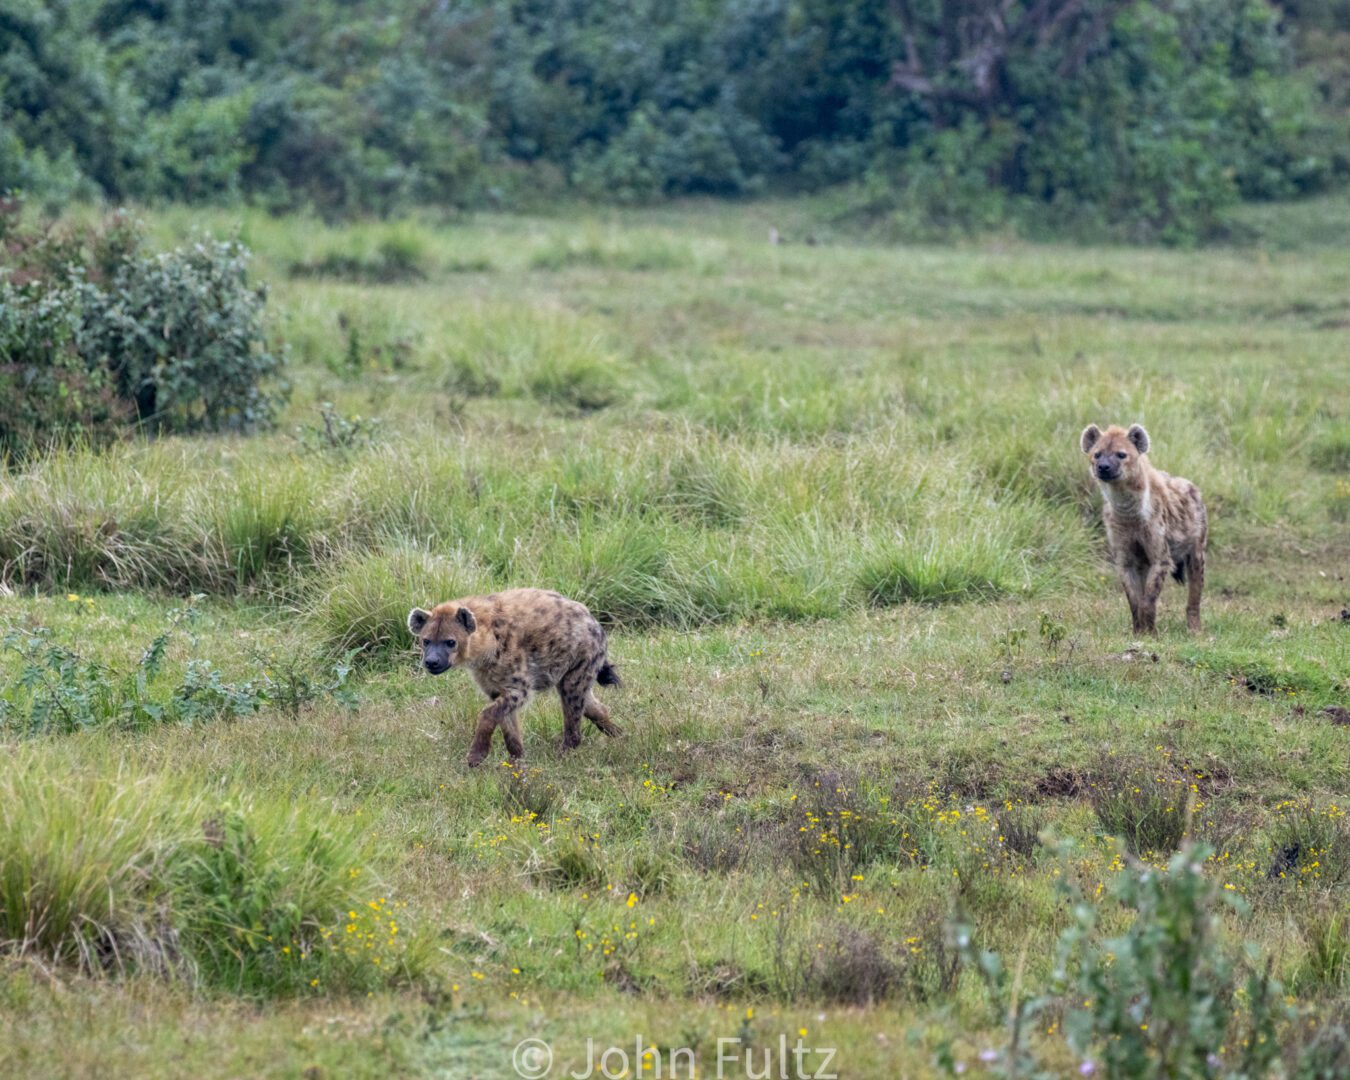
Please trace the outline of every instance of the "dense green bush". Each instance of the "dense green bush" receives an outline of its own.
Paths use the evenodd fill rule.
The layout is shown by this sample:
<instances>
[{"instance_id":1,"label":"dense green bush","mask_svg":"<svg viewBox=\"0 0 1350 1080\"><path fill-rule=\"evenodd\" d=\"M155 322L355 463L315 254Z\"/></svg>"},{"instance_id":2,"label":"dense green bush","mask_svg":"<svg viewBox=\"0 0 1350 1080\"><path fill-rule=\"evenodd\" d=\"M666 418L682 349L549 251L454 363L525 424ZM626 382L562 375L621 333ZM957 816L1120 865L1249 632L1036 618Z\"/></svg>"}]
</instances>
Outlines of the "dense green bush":
<instances>
[{"instance_id":1,"label":"dense green bush","mask_svg":"<svg viewBox=\"0 0 1350 1080\"><path fill-rule=\"evenodd\" d=\"M456 206L537 199L566 183L589 197L630 202L692 191L725 195L863 182L853 211L905 233L980 229L1016 220L1034 229L1071 223L1126 237L1186 241L1223 230L1225 207L1239 198L1286 198L1350 172L1343 54L1350 20L1342 0L1276 6L1268 0L941 2L937 0L718 0L703 4L463 0L431 7L411 0L161 3L103 0L48 6L29 1L9 5L0 26L0 189L24 188L53 203L100 194L119 199L255 200L278 209L309 207L328 217L427 203Z\"/></svg>"},{"instance_id":2,"label":"dense green bush","mask_svg":"<svg viewBox=\"0 0 1350 1080\"><path fill-rule=\"evenodd\" d=\"M284 388L278 382L282 358L267 342L263 325L264 290L247 282L248 251L236 242L201 238L186 246L158 255L145 250L137 225L120 215L96 229L34 229L23 224L20 205L11 200L0 208L0 240L5 246L0 274L0 452L22 455L45 443L77 435L99 443L137 423L154 432L248 430L270 424Z\"/></svg>"}]
</instances>

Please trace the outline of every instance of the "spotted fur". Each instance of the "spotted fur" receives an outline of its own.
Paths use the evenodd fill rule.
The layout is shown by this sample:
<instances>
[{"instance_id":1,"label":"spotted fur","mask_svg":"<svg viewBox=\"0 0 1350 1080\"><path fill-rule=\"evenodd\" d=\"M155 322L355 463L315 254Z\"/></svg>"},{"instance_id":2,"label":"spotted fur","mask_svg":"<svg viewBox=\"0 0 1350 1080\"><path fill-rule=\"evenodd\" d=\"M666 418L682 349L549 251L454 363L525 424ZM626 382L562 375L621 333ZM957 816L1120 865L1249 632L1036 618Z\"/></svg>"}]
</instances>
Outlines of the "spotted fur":
<instances>
[{"instance_id":1,"label":"spotted fur","mask_svg":"<svg viewBox=\"0 0 1350 1080\"><path fill-rule=\"evenodd\" d=\"M1130 606L1134 632L1156 633L1156 606L1167 574L1188 585L1187 626L1193 633L1201 630L1200 605L1204 583L1208 527L1206 509L1199 490L1189 481L1153 468L1147 457L1151 442L1147 431L1137 423L1126 429L1114 425L1102 431L1095 423L1084 430L1079 441L1104 497L1103 515L1109 549Z\"/></svg>"},{"instance_id":2,"label":"spotted fur","mask_svg":"<svg viewBox=\"0 0 1350 1080\"><path fill-rule=\"evenodd\" d=\"M452 667L465 667L491 702L480 715L467 761L471 768L481 763L489 752L493 732L500 727L508 753L515 759L524 754L519 714L535 692L556 688L562 701L565 750L580 745L583 716L609 737L621 734L621 729L610 721L608 710L594 697L593 684L620 686L619 676L608 659L606 633L584 605L546 589L514 589L488 595L444 602L428 611L415 607L408 615L408 628L418 640L425 669L436 675Z\"/></svg>"}]
</instances>

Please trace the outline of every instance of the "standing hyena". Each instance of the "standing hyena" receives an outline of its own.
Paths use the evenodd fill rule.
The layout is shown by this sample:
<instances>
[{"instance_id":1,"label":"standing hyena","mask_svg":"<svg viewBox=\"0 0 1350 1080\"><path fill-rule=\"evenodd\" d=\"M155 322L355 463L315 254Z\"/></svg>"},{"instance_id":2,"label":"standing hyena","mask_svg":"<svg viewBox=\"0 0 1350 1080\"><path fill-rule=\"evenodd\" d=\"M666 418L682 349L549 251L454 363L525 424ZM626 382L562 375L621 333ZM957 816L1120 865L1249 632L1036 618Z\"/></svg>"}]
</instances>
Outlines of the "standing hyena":
<instances>
[{"instance_id":1,"label":"standing hyena","mask_svg":"<svg viewBox=\"0 0 1350 1080\"><path fill-rule=\"evenodd\" d=\"M466 667L491 702L480 714L467 761L470 767L479 765L489 752L493 731L500 726L508 753L514 758L524 754L518 713L534 692L557 687L564 714L564 748L575 748L581 741L580 726L583 715L608 736L620 735L622 729L610 722L608 710L593 696L592 684L620 685L619 677L607 658L606 633L585 606L551 591L527 588L445 602L428 611L415 607L408 616L408 628L420 641L423 665L433 676L453 667Z\"/></svg>"},{"instance_id":2,"label":"standing hyena","mask_svg":"<svg viewBox=\"0 0 1350 1080\"><path fill-rule=\"evenodd\" d=\"M1169 570L1179 583L1189 582L1187 625L1192 632L1201 630L1200 603L1204 581L1207 538L1207 513L1199 491L1191 482L1153 468L1146 456L1151 442L1143 426L1134 423L1128 430L1114 425L1102 431L1093 423L1082 432L1081 448L1090 458L1092 472L1102 491L1105 504L1103 514L1110 554L1116 566L1131 609L1134 632L1156 633L1156 604Z\"/></svg>"}]
</instances>

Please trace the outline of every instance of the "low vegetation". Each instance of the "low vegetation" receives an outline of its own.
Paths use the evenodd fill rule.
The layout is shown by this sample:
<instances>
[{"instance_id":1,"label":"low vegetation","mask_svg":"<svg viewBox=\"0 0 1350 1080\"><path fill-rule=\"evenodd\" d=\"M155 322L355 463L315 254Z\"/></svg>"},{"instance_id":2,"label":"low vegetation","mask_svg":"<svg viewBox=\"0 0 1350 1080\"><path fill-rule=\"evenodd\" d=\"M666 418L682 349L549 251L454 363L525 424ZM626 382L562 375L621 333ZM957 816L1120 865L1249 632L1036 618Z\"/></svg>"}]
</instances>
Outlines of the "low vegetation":
<instances>
[{"instance_id":1,"label":"low vegetation","mask_svg":"<svg viewBox=\"0 0 1350 1080\"><path fill-rule=\"evenodd\" d=\"M1346 255L1331 246L1270 253L993 247L884 249L814 237L812 207L765 202L734 209L709 204L573 220L493 218L328 228L309 220L165 210L148 215L149 242L173 248L193 224L241 235L272 288L267 339L287 346L289 394L269 431L123 436L44 449L0 471L0 741L11 765L0 782L0 1072L501 1076L523 1037L552 1044L555 1075L586 1067L586 1042L692 1047L709 1073L721 1038L837 1047L840 1075L1131 1075L1144 1062L1178 1076L1339 1076L1350 1054L1345 890L1350 884L1346 542ZM557 701L538 701L524 713L525 760L466 772L459 762L480 697L463 675L419 676L403 624L411 605L524 583L557 587L601 615L627 686L602 694L628 734L557 754ZM1185 635L1182 591L1167 586L1157 639L1132 640L1125 603L1102 558L1099 508L1077 440L1085 422L1145 422L1157 464L1202 485L1213 521L1204 635ZM404 250L418 274L392 274L381 260Z\"/></svg>"}]
</instances>

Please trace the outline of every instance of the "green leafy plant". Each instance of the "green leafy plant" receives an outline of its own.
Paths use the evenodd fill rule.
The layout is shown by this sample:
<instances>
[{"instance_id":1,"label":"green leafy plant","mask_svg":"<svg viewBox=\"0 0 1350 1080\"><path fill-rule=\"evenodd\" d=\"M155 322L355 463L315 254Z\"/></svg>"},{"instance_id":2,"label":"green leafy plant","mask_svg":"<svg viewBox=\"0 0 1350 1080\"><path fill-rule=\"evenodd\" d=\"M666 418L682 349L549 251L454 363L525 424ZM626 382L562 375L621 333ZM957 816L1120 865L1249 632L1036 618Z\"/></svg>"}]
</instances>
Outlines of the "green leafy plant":
<instances>
[{"instance_id":1,"label":"green leafy plant","mask_svg":"<svg viewBox=\"0 0 1350 1080\"><path fill-rule=\"evenodd\" d=\"M0 653L12 656L18 671L0 690L0 728L27 735L68 732L103 727L138 729L164 723L187 724L246 717L271 704L291 718L312 703L329 697L352 708L356 699L347 683L353 652L337 660L330 678L316 678L298 661L286 662L277 672L265 668L260 678L230 681L208 659L192 658L177 679L168 678L166 656L171 640L181 629L196 644L189 629L198 612L194 599L187 606L170 612L166 626L147 644L134 666L126 670L82 654L54 638L49 628L8 625L0 635Z\"/></svg>"},{"instance_id":2,"label":"green leafy plant","mask_svg":"<svg viewBox=\"0 0 1350 1080\"><path fill-rule=\"evenodd\" d=\"M121 214L95 227L33 228L24 224L17 199L0 205L6 249L0 268L0 413L0 450L23 456L51 441L79 437L104 442L138 423L155 432L246 431L270 425L287 390L280 378L283 356L268 341L263 324L266 290L247 281L249 253L239 242L197 237L192 243L158 254L146 251L140 224Z\"/></svg>"},{"instance_id":3,"label":"green leafy plant","mask_svg":"<svg viewBox=\"0 0 1350 1080\"><path fill-rule=\"evenodd\" d=\"M1245 1077L1266 1076L1281 1052L1275 1026L1286 1014L1281 987L1251 947L1235 953L1223 937L1221 916L1227 910L1245 914L1244 901L1207 878L1203 868L1210 849L1189 843L1171 857L1165 872L1133 862L1115 878L1109 898L1134 914L1124 931L1098 940L1096 936L1102 909L1079 899L1073 904L1073 922L1061 938L1058 978L1072 989L1072 1005L1063 1021L1066 1034L1076 1052L1101 1061L1108 1076Z\"/></svg>"},{"instance_id":4,"label":"green leafy plant","mask_svg":"<svg viewBox=\"0 0 1350 1080\"><path fill-rule=\"evenodd\" d=\"M1024 983L1025 952L1011 974L999 953L979 947L973 923L959 911L948 921L948 934L964 965L985 984L988 1000L1008 1034L1006 1047L981 1051L980 1060L995 1076L1031 1078L1057 1076L1026 1038L1031 1021L1039 1014L1068 1002L1062 1023L1070 1047L1082 1061L1080 1073L1118 1077L1147 1076L1227 1080L1268 1075L1280 1055L1277 1026L1291 1016L1282 988L1252 945L1236 950L1223 934L1223 914L1247 912L1242 898L1205 877L1204 867L1211 849L1188 842L1162 870L1130 859L1102 901L1092 902L1071 885L1062 885L1071 907L1071 922L1060 936L1053 979L1043 990L1029 993ZM951 1075L963 1071L951 1038L938 1047L937 1063ZM1129 917L1120 932L1103 937L1102 927L1117 927L1116 907ZM1060 855L1072 856L1072 844L1064 844Z\"/></svg>"},{"instance_id":5,"label":"green leafy plant","mask_svg":"<svg viewBox=\"0 0 1350 1080\"><path fill-rule=\"evenodd\" d=\"M358 414L346 416L339 413L331 402L324 402L318 407L319 417L318 422L297 426L294 437L306 453L346 456L382 441L385 433L385 424L379 417L363 417Z\"/></svg>"}]
</instances>

